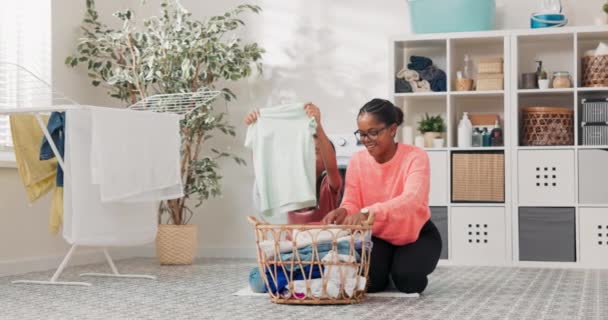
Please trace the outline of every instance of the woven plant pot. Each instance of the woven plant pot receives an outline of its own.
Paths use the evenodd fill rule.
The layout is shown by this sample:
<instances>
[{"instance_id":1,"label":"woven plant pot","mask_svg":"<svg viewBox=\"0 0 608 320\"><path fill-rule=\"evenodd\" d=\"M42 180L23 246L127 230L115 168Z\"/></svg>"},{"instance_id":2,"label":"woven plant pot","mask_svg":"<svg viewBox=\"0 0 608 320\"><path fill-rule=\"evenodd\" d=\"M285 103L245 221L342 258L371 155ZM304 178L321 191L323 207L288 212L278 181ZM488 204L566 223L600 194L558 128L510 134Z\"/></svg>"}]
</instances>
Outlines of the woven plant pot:
<instances>
[{"instance_id":1,"label":"woven plant pot","mask_svg":"<svg viewBox=\"0 0 608 320\"><path fill-rule=\"evenodd\" d=\"M161 265L187 265L192 264L196 253L198 242L197 236L198 230L198 225L175 225L161 224L158 228L158 232L156 240L156 246L157 258L158 256Z\"/></svg>"}]
</instances>

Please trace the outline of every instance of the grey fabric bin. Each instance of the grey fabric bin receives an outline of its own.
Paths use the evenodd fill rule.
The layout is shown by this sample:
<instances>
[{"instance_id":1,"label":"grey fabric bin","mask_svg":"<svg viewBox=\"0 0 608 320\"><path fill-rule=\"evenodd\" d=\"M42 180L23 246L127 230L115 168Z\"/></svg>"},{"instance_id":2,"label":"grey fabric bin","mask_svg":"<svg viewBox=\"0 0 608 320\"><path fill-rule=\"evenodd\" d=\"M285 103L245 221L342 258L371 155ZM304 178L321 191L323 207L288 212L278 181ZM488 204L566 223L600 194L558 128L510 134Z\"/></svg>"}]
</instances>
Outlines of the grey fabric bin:
<instances>
[{"instance_id":1,"label":"grey fabric bin","mask_svg":"<svg viewBox=\"0 0 608 320\"><path fill-rule=\"evenodd\" d=\"M575 208L531 207L521 207L519 210L519 257L520 261L541 261L572 262L576 262Z\"/></svg>"},{"instance_id":2,"label":"grey fabric bin","mask_svg":"<svg viewBox=\"0 0 608 320\"><path fill-rule=\"evenodd\" d=\"M448 216L447 211L448 213L447 207L431 207L431 220L437 228L441 236L442 242L442 249L440 259L448 259L448 254L449 250L448 245Z\"/></svg>"},{"instance_id":3,"label":"grey fabric bin","mask_svg":"<svg viewBox=\"0 0 608 320\"><path fill-rule=\"evenodd\" d=\"M579 202L585 204L608 204L608 188L606 188L606 181L608 181L608 170L607 166L608 162L608 150L579 150Z\"/></svg>"}]
</instances>

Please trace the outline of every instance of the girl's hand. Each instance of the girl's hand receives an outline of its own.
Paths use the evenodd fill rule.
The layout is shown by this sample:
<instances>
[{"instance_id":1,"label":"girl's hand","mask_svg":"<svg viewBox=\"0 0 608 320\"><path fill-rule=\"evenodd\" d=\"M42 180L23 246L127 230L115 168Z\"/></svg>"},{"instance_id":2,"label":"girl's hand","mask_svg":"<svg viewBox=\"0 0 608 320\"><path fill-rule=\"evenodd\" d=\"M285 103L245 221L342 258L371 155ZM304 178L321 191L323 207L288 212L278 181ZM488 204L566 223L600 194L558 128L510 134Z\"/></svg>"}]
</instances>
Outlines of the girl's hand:
<instances>
[{"instance_id":1,"label":"girl's hand","mask_svg":"<svg viewBox=\"0 0 608 320\"><path fill-rule=\"evenodd\" d=\"M347 213L346 209L340 208L338 208L328 213L322 220L322 224L342 224L347 215Z\"/></svg>"},{"instance_id":2,"label":"girl's hand","mask_svg":"<svg viewBox=\"0 0 608 320\"><path fill-rule=\"evenodd\" d=\"M317 106L310 102L306 104L304 108L305 108L306 114L310 117L314 117L317 123L317 126L321 126L321 115L320 110Z\"/></svg>"},{"instance_id":3,"label":"girl's hand","mask_svg":"<svg viewBox=\"0 0 608 320\"><path fill-rule=\"evenodd\" d=\"M257 110L250 112L247 116L244 121L246 125L250 125L256 122L259 116L259 111Z\"/></svg>"}]
</instances>

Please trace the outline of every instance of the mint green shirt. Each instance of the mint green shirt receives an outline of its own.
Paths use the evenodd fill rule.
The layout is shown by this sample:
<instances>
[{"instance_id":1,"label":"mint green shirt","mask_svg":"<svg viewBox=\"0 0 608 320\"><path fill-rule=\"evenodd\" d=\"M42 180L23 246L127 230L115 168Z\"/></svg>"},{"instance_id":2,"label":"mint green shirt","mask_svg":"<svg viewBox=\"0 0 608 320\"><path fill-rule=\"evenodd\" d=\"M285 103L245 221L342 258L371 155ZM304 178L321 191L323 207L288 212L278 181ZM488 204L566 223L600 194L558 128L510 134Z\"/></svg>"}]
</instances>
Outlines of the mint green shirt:
<instances>
[{"instance_id":1,"label":"mint green shirt","mask_svg":"<svg viewBox=\"0 0 608 320\"><path fill-rule=\"evenodd\" d=\"M259 208L261 217L271 223L284 224L287 220L287 212L308 207L316 206L315 146L313 135L316 131L316 121L305 114L304 104L299 103L261 109L259 118L255 123L249 126L245 141L245 146L251 148L253 152L253 164L259 198Z\"/></svg>"}]
</instances>

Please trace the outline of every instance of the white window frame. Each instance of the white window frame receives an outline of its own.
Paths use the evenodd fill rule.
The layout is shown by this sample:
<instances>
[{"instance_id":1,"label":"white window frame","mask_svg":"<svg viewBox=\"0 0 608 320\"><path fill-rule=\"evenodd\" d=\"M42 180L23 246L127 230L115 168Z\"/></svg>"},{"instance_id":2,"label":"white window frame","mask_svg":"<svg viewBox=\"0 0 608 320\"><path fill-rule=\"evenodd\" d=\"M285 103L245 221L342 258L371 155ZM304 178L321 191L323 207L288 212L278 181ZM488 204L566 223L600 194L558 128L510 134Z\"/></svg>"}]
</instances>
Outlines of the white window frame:
<instances>
[{"instance_id":1,"label":"white window frame","mask_svg":"<svg viewBox=\"0 0 608 320\"><path fill-rule=\"evenodd\" d=\"M14 63L26 68L48 83L51 83L51 56L52 52L51 35L51 0L20 0L2 2L2 10L0 10L0 61ZM10 145L0 145L0 168L16 168L15 156Z\"/></svg>"}]
</instances>

